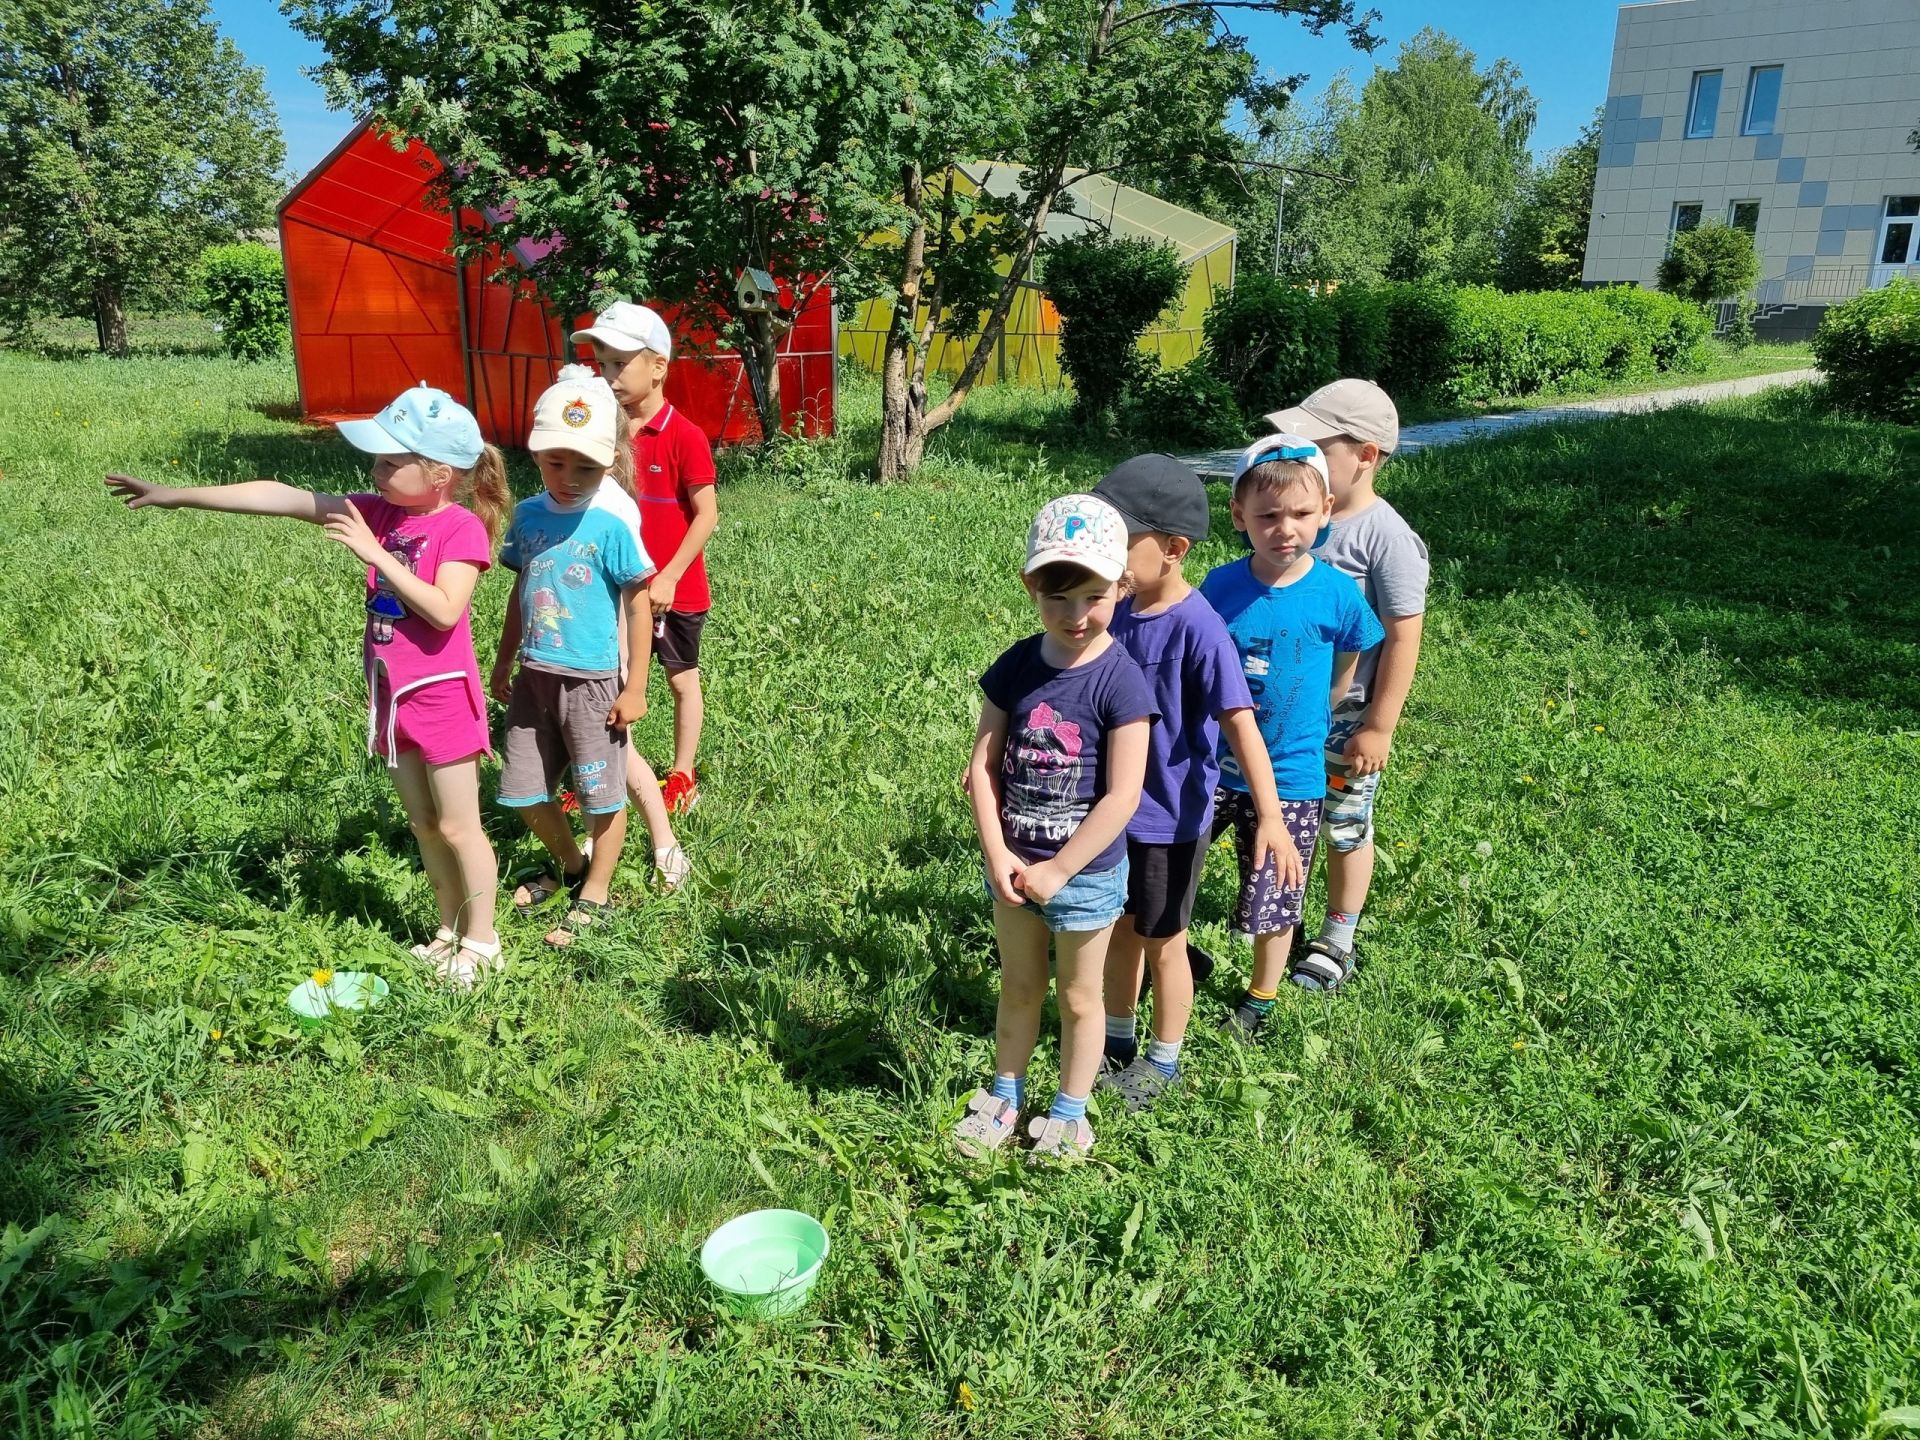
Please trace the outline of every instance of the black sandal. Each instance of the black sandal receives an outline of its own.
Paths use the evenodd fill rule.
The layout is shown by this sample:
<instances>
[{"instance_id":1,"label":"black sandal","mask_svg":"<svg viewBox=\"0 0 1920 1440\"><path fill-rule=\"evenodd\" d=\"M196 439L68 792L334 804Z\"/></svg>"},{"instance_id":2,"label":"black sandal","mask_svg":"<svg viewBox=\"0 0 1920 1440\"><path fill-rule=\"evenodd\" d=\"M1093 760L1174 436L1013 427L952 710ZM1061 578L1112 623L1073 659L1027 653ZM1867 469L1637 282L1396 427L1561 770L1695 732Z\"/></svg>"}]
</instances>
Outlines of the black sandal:
<instances>
[{"instance_id":1,"label":"black sandal","mask_svg":"<svg viewBox=\"0 0 1920 1440\"><path fill-rule=\"evenodd\" d=\"M1317 936L1306 943L1294 957L1289 967L1289 980L1301 988L1322 993L1332 993L1339 990L1354 974L1357 968L1357 958L1354 949L1342 949Z\"/></svg>"},{"instance_id":2,"label":"black sandal","mask_svg":"<svg viewBox=\"0 0 1920 1440\"><path fill-rule=\"evenodd\" d=\"M583 862L578 872L569 872L562 881L556 881L546 871L529 871L515 877L516 888L526 888L528 899L524 902L514 902L515 913L522 918L529 918L561 893L575 894L584 883L587 871L587 863Z\"/></svg>"}]
</instances>

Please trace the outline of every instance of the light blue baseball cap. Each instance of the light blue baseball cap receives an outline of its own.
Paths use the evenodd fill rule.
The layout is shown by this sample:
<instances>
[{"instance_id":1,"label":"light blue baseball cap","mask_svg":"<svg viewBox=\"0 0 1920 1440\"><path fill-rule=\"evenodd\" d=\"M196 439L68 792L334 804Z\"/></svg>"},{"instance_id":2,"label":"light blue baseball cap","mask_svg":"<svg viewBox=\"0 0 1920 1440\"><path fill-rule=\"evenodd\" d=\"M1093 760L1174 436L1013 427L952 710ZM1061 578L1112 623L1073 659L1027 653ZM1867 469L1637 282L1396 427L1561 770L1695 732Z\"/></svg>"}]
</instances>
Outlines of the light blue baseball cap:
<instances>
[{"instance_id":1,"label":"light blue baseball cap","mask_svg":"<svg viewBox=\"0 0 1920 1440\"><path fill-rule=\"evenodd\" d=\"M377 416L367 419L335 422L340 435L359 450L376 455L412 454L463 469L476 465L486 446L475 416L448 393L422 383L395 398Z\"/></svg>"}]
</instances>

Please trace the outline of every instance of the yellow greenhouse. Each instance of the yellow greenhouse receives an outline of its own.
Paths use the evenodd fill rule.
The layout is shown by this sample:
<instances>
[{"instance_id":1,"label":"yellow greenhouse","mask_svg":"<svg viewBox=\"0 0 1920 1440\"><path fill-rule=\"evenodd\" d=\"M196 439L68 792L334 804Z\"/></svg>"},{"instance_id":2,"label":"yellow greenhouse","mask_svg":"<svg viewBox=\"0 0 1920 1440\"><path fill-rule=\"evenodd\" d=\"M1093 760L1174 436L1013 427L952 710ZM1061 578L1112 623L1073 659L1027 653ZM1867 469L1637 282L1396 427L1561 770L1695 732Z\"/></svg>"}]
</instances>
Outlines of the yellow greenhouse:
<instances>
[{"instance_id":1,"label":"yellow greenhouse","mask_svg":"<svg viewBox=\"0 0 1920 1440\"><path fill-rule=\"evenodd\" d=\"M1233 228L1100 175L1068 171L1068 188L1073 198L1073 213L1052 212L1046 226L1047 239L1060 239L1092 230L1119 238L1142 238L1172 245L1189 274L1185 290L1170 312L1144 334L1139 345L1169 368L1185 364L1197 354L1202 341L1202 321L1216 290L1232 288L1238 235ZM1059 315L1038 284L1027 278L1021 285L1002 337L982 381L1018 381L1052 388L1064 383L1058 360ZM893 302L883 299L862 303L839 331L839 354L870 371L879 371ZM1003 197L1019 194L1021 165L1004 162L970 162L958 168L956 182ZM935 336L929 370L952 377L959 373L973 342L956 340L942 333Z\"/></svg>"}]
</instances>

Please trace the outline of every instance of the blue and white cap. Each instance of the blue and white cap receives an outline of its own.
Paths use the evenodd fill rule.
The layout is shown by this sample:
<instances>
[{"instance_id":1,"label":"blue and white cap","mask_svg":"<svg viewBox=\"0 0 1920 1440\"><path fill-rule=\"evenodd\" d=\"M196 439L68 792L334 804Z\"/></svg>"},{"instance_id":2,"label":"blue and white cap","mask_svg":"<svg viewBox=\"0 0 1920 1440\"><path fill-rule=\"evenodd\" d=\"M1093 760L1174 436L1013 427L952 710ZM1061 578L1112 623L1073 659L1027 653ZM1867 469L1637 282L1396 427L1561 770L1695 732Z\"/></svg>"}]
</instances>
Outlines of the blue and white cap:
<instances>
[{"instance_id":1,"label":"blue and white cap","mask_svg":"<svg viewBox=\"0 0 1920 1440\"><path fill-rule=\"evenodd\" d=\"M1263 437L1244 448L1234 472L1233 481L1236 486L1241 477L1257 465L1274 461L1291 461L1305 463L1318 474L1327 495L1332 495L1329 472L1323 452L1317 443L1298 434L1283 432Z\"/></svg>"},{"instance_id":2,"label":"blue and white cap","mask_svg":"<svg viewBox=\"0 0 1920 1440\"><path fill-rule=\"evenodd\" d=\"M335 422L342 437L361 451L376 455L411 454L466 470L478 463L486 446L474 414L448 394L423 382L395 399L377 415L368 419Z\"/></svg>"}]
</instances>

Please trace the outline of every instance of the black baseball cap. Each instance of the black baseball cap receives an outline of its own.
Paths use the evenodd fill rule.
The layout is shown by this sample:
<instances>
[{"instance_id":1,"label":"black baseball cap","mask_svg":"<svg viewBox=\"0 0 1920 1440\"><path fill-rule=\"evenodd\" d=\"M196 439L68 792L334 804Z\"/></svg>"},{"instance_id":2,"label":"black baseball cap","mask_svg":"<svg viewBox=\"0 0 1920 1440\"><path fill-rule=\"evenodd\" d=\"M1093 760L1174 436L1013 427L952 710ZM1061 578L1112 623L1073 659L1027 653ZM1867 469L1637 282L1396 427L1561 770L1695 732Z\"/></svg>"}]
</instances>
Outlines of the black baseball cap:
<instances>
[{"instance_id":1,"label":"black baseball cap","mask_svg":"<svg viewBox=\"0 0 1920 1440\"><path fill-rule=\"evenodd\" d=\"M1206 539L1211 531L1210 505L1203 482L1189 466L1172 456L1160 452L1134 456L1109 471L1091 493L1110 504L1125 520L1130 536L1151 532L1185 537L1197 543Z\"/></svg>"}]
</instances>

